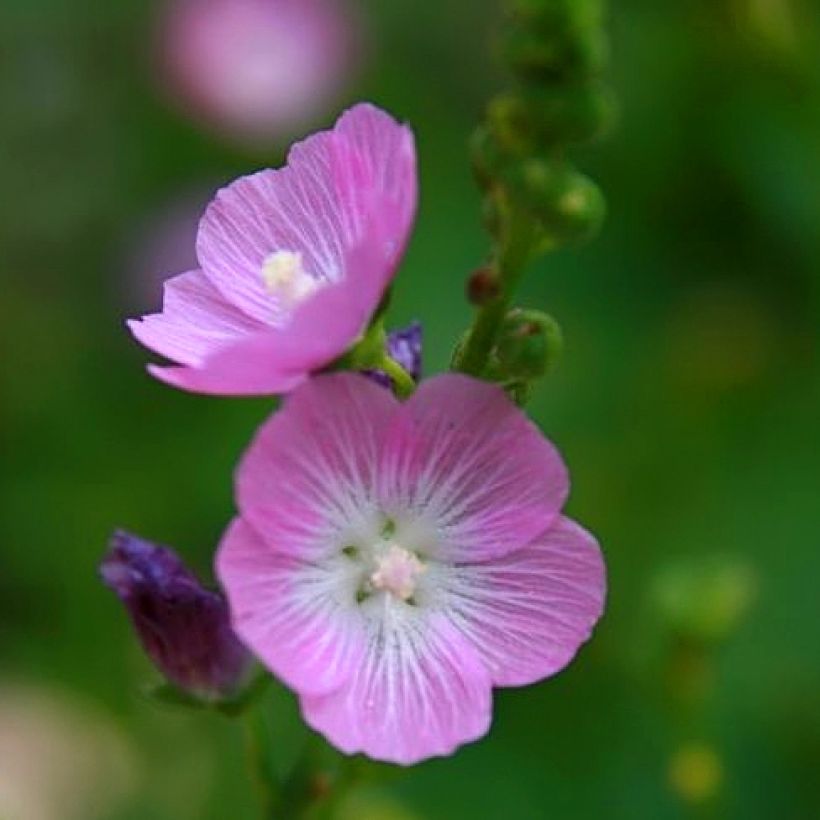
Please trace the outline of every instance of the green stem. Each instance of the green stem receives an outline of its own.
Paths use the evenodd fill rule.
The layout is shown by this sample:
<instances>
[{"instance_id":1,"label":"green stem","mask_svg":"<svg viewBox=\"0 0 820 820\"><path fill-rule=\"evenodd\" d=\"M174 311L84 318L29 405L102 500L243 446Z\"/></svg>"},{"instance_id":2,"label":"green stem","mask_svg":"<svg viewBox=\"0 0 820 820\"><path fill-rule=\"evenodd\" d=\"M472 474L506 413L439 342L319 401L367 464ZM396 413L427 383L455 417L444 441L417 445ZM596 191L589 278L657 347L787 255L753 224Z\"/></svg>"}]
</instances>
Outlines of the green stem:
<instances>
[{"instance_id":1,"label":"green stem","mask_svg":"<svg viewBox=\"0 0 820 820\"><path fill-rule=\"evenodd\" d=\"M398 398L406 398L413 394L416 387L415 381L405 369L385 353L374 369L383 370L393 380L393 389Z\"/></svg>"},{"instance_id":2,"label":"green stem","mask_svg":"<svg viewBox=\"0 0 820 820\"><path fill-rule=\"evenodd\" d=\"M281 797L278 780L274 767L270 745L270 732L266 722L264 710L258 707L247 710L243 715L243 723L245 734L246 753L251 771L259 796L262 820L278 820Z\"/></svg>"},{"instance_id":3,"label":"green stem","mask_svg":"<svg viewBox=\"0 0 820 820\"><path fill-rule=\"evenodd\" d=\"M367 370L381 370L392 379L394 392L398 398L406 398L414 392L416 385L410 374L397 362L390 357L387 352L387 336L382 318L377 318L360 341L337 362L338 369Z\"/></svg>"},{"instance_id":4,"label":"green stem","mask_svg":"<svg viewBox=\"0 0 820 820\"><path fill-rule=\"evenodd\" d=\"M496 271L500 288L498 296L480 308L468 333L465 343L454 364L454 369L479 378L484 371L496 339L499 327L510 306L514 293L533 251L537 238L536 226L528 215L509 210L506 214L506 235L500 250Z\"/></svg>"}]
</instances>

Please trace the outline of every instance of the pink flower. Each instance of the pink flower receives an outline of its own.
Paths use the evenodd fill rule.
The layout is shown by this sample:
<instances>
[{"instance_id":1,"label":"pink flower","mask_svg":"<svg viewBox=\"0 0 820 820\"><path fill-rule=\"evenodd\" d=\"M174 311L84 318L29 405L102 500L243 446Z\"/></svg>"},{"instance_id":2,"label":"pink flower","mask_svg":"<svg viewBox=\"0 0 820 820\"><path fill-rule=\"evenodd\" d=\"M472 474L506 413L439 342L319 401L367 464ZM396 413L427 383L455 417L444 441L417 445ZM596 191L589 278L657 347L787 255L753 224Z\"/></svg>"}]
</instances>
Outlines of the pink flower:
<instances>
[{"instance_id":1,"label":"pink flower","mask_svg":"<svg viewBox=\"0 0 820 820\"><path fill-rule=\"evenodd\" d=\"M164 286L163 311L128 323L132 332L143 344L181 366L148 368L164 382L195 392L234 395L285 393L344 353L366 327L394 273L409 236L418 200L413 132L370 104L359 104L344 114L331 131L317 133L291 149L285 169L264 171L239 179L219 192L202 219L196 243L200 268L172 278Z\"/></svg>"},{"instance_id":2,"label":"pink flower","mask_svg":"<svg viewBox=\"0 0 820 820\"><path fill-rule=\"evenodd\" d=\"M239 467L237 478L239 515L226 532L217 557L218 573L229 600L235 631L269 669L299 694L305 720L346 753L363 752L374 758L406 764L451 752L459 745L484 735L491 720L491 687L526 685L556 673L571 660L602 612L605 590L604 564L595 538L559 513L568 493L568 473L557 451L496 386L451 373L430 379L404 404L363 376L349 373L318 376L292 394L282 409L262 427Z\"/></svg>"},{"instance_id":3,"label":"pink flower","mask_svg":"<svg viewBox=\"0 0 820 820\"><path fill-rule=\"evenodd\" d=\"M298 131L327 109L349 80L353 70L357 24L351 3L340 0L171 0L161 28L161 60L170 89L194 117L241 142L262 146Z\"/></svg>"}]
</instances>

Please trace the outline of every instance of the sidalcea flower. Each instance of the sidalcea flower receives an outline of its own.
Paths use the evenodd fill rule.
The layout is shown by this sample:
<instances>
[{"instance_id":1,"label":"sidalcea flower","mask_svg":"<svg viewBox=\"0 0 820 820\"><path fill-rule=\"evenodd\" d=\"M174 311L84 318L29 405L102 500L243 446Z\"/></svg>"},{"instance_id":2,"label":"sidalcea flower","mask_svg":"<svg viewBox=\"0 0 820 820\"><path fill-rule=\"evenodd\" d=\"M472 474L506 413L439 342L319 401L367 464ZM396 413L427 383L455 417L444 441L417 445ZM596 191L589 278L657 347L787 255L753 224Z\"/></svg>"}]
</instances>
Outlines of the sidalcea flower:
<instances>
[{"instance_id":1,"label":"sidalcea flower","mask_svg":"<svg viewBox=\"0 0 820 820\"><path fill-rule=\"evenodd\" d=\"M173 551L118 531L112 538L109 552L99 566L102 579L119 597L126 606L144 650L168 680L184 691L209 699L231 696L245 680L251 664L251 656L238 640L231 627L226 602L220 593L204 588Z\"/></svg>"},{"instance_id":2,"label":"sidalcea flower","mask_svg":"<svg viewBox=\"0 0 820 820\"><path fill-rule=\"evenodd\" d=\"M202 219L196 243L200 268L174 277L165 284L163 311L128 323L134 335L146 346L180 365L176 367L148 367L153 374L165 382L191 391L220 394L269 394L287 392L344 353L361 335L393 276L409 236L417 201L415 154L412 132L370 104L359 104L341 117L332 131L321 132L292 147L285 169L267 170L241 178L219 192Z\"/></svg>"},{"instance_id":3,"label":"sidalcea flower","mask_svg":"<svg viewBox=\"0 0 820 820\"><path fill-rule=\"evenodd\" d=\"M491 687L526 685L556 673L571 660L601 614L605 592L604 564L595 538L560 513L568 492L568 474L558 452L497 387L456 373L431 378L405 403L358 373L320 375L291 394L281 411L262 426L236 474L239 514L225 534L217 558L218 573L227 595L236 632L270 670L298 693L305 720L343 751L405 764L452 752L458 745L482 736L491 724Z\"/></svg>"},{"instance_id":4,"label":"sidalcea flower","mask_svg":"<svg viewBox=\"0 0 820 820\"><path fill-rule=\"evenodd\" d=\"M386 345L386 352L389 357L403 368L416 383L421 379L423 352L422 348L423 332L421 324L416 320L405 328L398 329L388 333ZM392 387L393 381L387 373L379 370L364 372L372 379L386 387Z\"/></svg>"},{"instance_id":5,"label":"sidalcea flower","mask_svg":"<svg viewBox=\"0 0 820 820\"><path fill-rule=\"evenodd\" d=\"M324 111L343 90L355 69L360 24L352 3L347 0L170 0L160 23L160 61L164 71L163 80L189 114L235 141L265 148L272 141L295 133Z\"/></svg>"}]
</instances>

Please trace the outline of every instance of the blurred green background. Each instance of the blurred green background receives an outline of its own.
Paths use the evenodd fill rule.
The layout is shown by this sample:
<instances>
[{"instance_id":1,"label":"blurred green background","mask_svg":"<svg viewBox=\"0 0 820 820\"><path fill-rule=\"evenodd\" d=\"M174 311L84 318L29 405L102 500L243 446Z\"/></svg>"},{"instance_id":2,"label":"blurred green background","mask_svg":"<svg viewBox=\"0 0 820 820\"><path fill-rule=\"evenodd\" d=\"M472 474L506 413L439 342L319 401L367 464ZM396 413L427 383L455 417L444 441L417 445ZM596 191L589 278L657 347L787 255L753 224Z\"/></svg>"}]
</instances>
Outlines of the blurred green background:
<instances>
[{"instance_id":1,"label":"blurred green background","mask_svg":"<svg viewBox=\"0 0 820 820\"><path fill-rule=\"evenodd\" d=\"M593 640L565 673L535 687L498 692L492 734L449 759L427 762L387 785L388 804L377 805L366 795L347 812L356 818L505 818L814 818L820 816L820 483L817 324L820 303L820 8L811 0L624 0L611 6L612 82L620 102L619 123L608 139L575 155L606 192L611 216L597 241L542 260L527 279L520 302L551 311L565 328L566 352L558 372L539 387L530 410L565 454L575 479L569 512L599 534L611 575L608 610ZM160 303L159 273L146 268L161 218L231 178L280 159L284 144L253 153L207 131L168 103L151 46L159 4L141 0L5 0L0 6L0 789L2 820L219 820L255 817L255 794L245 772L240 731L223 718L164 711L139 696L153 676L115 599L96 579L96 565L116 525L177 547L204 574L232 508L231 469L270 402L197 397L168 389L144 374L147 355L126 333L122 319ZM417 228L397 285L390 321L424 320L427 373L445 368L454 339L470 319L462 282L488 250L464 145L488 97L507 82L490 57L500 15L495 0L438 3L367 0L361 70L315 125L329 124L344 104L367 97L412 123L418 138L422 196ZM292 698L275 694L277 733L299 732Z\"/></svg>"}]
</instances>

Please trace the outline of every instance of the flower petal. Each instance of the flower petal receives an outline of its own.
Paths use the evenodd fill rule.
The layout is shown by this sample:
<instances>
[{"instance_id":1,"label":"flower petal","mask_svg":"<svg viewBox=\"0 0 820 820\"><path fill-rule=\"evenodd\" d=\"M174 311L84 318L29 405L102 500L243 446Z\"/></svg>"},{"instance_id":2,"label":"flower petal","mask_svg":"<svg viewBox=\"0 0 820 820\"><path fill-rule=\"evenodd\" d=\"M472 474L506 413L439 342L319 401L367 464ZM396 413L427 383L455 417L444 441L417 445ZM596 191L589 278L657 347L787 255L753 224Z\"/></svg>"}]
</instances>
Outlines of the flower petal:
<instances>
[{"instance_id":1,"label":"flower petal","mask_svg":"<svg viewBox=\"0 0 820 820\"><path fill-rule=\"evenodd\" d=\"M215 350L195 367L148 367L153 376L174 386L196 392L223 395L267 395L288 392L306 380L310 373L323 367L342 355L363 331L382 296L382 283L378 275L383 265L382 238L385 234L382 221L390 214L380 214L366 231L369 239L346 252L346 264L351 272L346 279L323 288L294 311L287 325L279 328L266 327L249 319L257 331L236 337Z\"/></svg>"},{"instance_id":2,"label":"flower petal","mask_svg":"<svg viewBox=\"0 0 820 820\"><path fill-rule=\"evenodd\" d=\"M244 520L236 518L223 536L217 557L217 573L227 593L235 631L269 669L289 686L303 693L319 694L333 690L351 678L361 663L366 647L362 612L355 600L358 578L352 571L352 564L343 557L316 564L304 562L278 551L265 543Z\"/></svg>"},{"instance_id":3,"label":"flower petal","mask_svg":"<svg viewBox=\"0 0 820 820\"><path fill-rule=\"evenodd\" d=\"M418 391L407 401L388 434L379 475L379 496L387 513L424 522L439 545L438 558L449 561L477 561L500 556L526 545L553 522L568 495L568 472L556 449L498 387L458 374L444 374L423 382Z\"/></svg>"},{"instance_id":4,"label":"flower petal","mask_svg":"<svg viewBox=\"0 0 820 820\"><path fill-rule=\"evenodd\" d=\"M375 521L376 501L374 490L380 440L399 404L390 393L360 374L340 373L316 377L298 389L288 398L282 411L272 416L262 427L242 460L237 473L237 499L242 516L278 551L308 559L334 553L350 543L350 538L372 530L372 538L378 537L379 522Z\"/></svg>"},{"instance_id":5,"label":"flower petal","mask_svg":"<svg viewBox=\"0 0 820 820\"><path fill-rule=\"evenodd\" d=\"M343 114L336 127L337 132L346 138L352 146L354 156L358 158L364 167L365 175L381 195L377 207L381 210L388 208L392 211L393 217L389 239L390 258L397 259L403 252L411 230L416 211L418 198L418 179L414 137L409 127L400 125L387 113L371 104L362 103L353 107Z\"/></svg>"},{"instance_id":6,"label":"flower petal","mask_svg":"<svg viewBox=\"0 0 820 820\"><path fill-rule=\"evenodd\" d=\"M164 283L163 312L145 316L138 320L130 320L127 327L142 344L161 355L185 365L196 366L216 350L265 327L244 314L226 300L201 271L194 270L175 276Z\"/></svg>"},{"instance_id":7,"label":"flower petal","mask_svg":"<svg viewBox=\"0 0 820 820\"><path fill-rule=\"evenodd\" d=\"M450 754L460 745L483 736L488 730L491 717L491 687L487 671L469 642L438 614L421 615L405 605L384 599L385 610L371 620L368 650L351 681L338 691L320 696L302 696L301 703L306 722L344 752L350 754L362 752L373 758L408 765L430 757Z\"/></svg>"},{"instance_id":8,"label":"flower petal","mask_svg":"<svg viewBox=\"0 0 820 820\"><path fill-rule=\"evenodd\" d=\"M447 615L479 652L490 672L494 686L513 686L529 684L554 674L567 665L590 635L603 610L606 584L604 564L600 549L594 537L574 522L561 516L551 528L525 548L508 554L499 560L453 568L443 580L448 600Z\"/></svg>"},{"instance_id":9,"label":"flower petal","mask_svg":"<svg viewBox=\"0 0 820 820\"><path fill-rule=\"evenodd\" d=\"M332 131L317 133L291 148L286 168L267 170L242 178L221 190L208 208L201 222L196 251L204 272L229 301L257 320L270 323L277 310L276 302L266 288L261 273L264 262L276 250L300 252L305 270L323 282L335 282L347 277L346 252L366 238L364 232L370 218L383 212L391 215L378 269L375 273L382 286L392 277L397 260L407 241L416 205L415 157L412 133L381 111L363 103L347 112Z\"/></svg>"}]
</instances>

